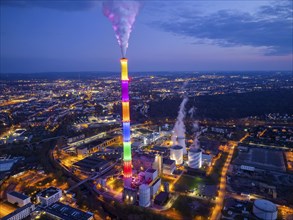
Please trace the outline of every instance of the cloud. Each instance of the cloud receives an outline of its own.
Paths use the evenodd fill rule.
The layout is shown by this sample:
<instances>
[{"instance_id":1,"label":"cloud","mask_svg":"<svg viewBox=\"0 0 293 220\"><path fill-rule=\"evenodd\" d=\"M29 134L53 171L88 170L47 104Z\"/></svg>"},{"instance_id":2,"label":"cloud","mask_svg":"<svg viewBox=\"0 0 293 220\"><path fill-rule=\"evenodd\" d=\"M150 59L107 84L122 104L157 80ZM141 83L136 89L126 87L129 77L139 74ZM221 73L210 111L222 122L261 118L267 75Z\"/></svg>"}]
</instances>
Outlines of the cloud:
<instances>
[{"instance_id":1,"label":"cloud","mask_svg":"<svg viewBox=\"0 0 293 220\"><path fill-rule=\"evenodd\" d=\"M88 10L93 8L97 6L99 3L98 1L88 0L0 0L0 5L3 6L15 7L24 8L38 7L47 8L65 11L79 11Z\"/></svg>"},{"instance_id":2,"label":"cloud","mask_svg":"<svg viewBox=\"0 0 293 220\"><path fill-rule=\"evenodd\" d=\"M166 31L178 35L190 37L195 40L196 43L202 43L203 39L207 43L215 44L224 47L242 46L265 47L265 55L281 55L292 54L293 29L292 26L293 21L292 16L293 11L292 6L292 1L286 0L273 3L273 4L260 7L255 13L244 12L232 10L220 10L210 14L205 15L194 13L177 13L172 20L169 19L152 22L152 24Z\"/></svg>"}]
</instances>

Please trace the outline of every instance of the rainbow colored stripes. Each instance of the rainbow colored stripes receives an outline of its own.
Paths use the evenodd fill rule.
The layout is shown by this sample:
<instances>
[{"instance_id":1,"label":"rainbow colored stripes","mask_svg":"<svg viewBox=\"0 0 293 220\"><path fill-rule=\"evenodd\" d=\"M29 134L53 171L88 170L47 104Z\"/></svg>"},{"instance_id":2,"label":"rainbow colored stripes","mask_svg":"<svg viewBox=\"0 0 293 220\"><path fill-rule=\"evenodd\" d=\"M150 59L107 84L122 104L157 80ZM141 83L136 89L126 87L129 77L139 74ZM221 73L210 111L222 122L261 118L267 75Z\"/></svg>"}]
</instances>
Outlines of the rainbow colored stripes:
<instances>
[{"instance_id":1,"label":"rainbow colored stripes","mask_svg":"<svg viewBox=\"0 0 293 220\"><path fill-rule=\"evenodd\" d=\"M129 98L129 83L128 74L127 59L125 58L120 59L121 65L121 79L122 101L122 111L123 133L123 152L124 170L123 168L124 174L124 186L129 187L131 186L132 174L132 162L131 147L130 126L130 119Z\"/></svg>"}]
</instances>

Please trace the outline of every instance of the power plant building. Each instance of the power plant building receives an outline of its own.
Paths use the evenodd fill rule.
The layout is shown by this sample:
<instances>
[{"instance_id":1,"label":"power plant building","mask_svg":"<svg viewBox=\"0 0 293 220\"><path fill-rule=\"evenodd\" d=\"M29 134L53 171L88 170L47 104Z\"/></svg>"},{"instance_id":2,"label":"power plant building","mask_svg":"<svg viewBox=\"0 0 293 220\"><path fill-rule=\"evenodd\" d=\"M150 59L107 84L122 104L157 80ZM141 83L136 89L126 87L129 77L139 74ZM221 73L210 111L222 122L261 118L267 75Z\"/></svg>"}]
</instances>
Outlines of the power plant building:
<instances>
[{"instance_id":1,"label":"power plant building","mask_svg":"<svg viewBox=\"0 0 293 220\"><path fill-rule=\"evenodd\" d=\"M155 169L150 168L146 170L145 173L145 178L146 182L152 182L158 175L158 173L156 169Z\"/></svg>"},{"instance_id":2,"label":"power plant building","mask_svg":"<svg viewBox=\"0 0 293 220\"><path fill-rule=\"evenodd\" d=\"M172 175L176 168L175 160L171 160L171 159L164 158L163 160L163 164L162 169L163 174Z\"/></svg>"},{"instance_id":3,"label":"power plant building","mask_svg":"<svg viewBox=\"0 0 293 220\"><path fill-rule=\"evenodd\" d=\"M150 185L150 196L152 197L159 191L161 184L161 178L158 178L154 180Z\"/></svg>"},{"instance_id":4,"label":"power plant building","mask_svg":"<svg viewBox=\"0 0 293 220\"><path fill-rule=\"evenodd\" d=\"M125 187L123 193L122 197L123 201L127 204L135 204L137 200L137 190L132 188Z\"/></svg>"},{"instance_id":5,"label":"power plant building","mask_svg":"<svg viewBox=\"0 0 293 220\"><path fill-rule=\"evenodd\" d=\"M150 186L146 184L143 184L139 186L139 206L146 207L150 206L150 196L151 198L150 190Z\"/></svg>"},{"instance_id":6,"label":"power plant building","mask_svg":"<svg viewBox=\"0 0 293 220\"><path fill-rule=\"evenodd\" d=\"M181 165L183 162L183 147L178 145L174 145L176 146L172 146L170 149L170 158L171 160L175 160L175 164L177 165Z\"/></svg>"},{"instance_id":7,"label":"power plant building","mask_svg":"<svg viewBox=\"0 0 293 220\"><path fill-rule=\"evenodd\" d=\"M155 160L152 166L154 168L152 169L156 169L157 170L159 175L162 173L162 156L158 154L155 156Z\"/></svg>"}]
</instances>

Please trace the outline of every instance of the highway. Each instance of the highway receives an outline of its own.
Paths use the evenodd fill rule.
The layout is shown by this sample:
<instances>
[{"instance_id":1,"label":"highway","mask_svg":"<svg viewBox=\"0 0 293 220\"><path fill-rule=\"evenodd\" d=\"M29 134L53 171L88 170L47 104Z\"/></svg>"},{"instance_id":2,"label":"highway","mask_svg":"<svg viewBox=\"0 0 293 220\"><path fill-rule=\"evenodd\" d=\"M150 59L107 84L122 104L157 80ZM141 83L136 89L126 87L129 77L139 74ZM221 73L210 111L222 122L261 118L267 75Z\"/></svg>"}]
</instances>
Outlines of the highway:
<instances>
[{"instance_id":1,"label":"highway","mask_svg":"<svg viewBox=\"0 0 293 220\"><path fill-rule=\"evenodd\" d=\"M223 207L225 197L226 189L226 180L228 169L232 159L237 143L233 143L229 150L228 155L228 156L222 169L219 186L218 195L216 199L216 204L212 212L210 219L212 220L216 220L220 219L221 213L221 211ZM244 140L250 135L246 134L239 142L240 143Z\"/></svg>"}]
</instances>

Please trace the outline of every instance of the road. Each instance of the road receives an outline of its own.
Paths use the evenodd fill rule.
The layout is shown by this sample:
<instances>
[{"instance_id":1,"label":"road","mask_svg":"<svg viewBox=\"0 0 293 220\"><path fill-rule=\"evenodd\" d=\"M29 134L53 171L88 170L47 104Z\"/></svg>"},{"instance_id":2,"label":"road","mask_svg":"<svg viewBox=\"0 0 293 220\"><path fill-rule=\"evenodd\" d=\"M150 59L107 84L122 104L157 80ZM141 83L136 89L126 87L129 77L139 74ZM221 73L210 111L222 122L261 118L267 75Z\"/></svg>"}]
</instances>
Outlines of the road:
<instances>
[{"instance_id":1,"label":"road","mask_svg":"<svg viewBox=\"0 0 293 220\"><path fill-rule=\"evenodd\" d=\"M81 181L67 190L66 189L66 193L67 193L81 185L90 180L93 180L104 174L113 168L117 163L117 161L105 169L100 172L97 172L92 176L88 178Z\"/></svg>"},{"instance_id":2,"label":"road","mask_svg":"<svg viewBox=\"0 0 293 220\"><path fill-rule=\"evenodd\" d=\"M222 169L220 180L219 188L218 192L218 196L216 199L216 204L212 212L210 220L216 220L220 219L221 214L221 210L222 210L225 197L226 189L226 180L228 169L232 159L237 143L233 143L233 144L230 148L228 154L228 156ZM249 135L247 134L238 142L240 143L244 141Z\"/></svg>"}]
</instances>

